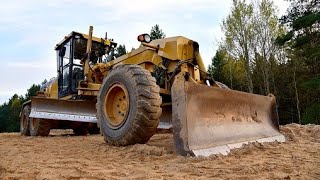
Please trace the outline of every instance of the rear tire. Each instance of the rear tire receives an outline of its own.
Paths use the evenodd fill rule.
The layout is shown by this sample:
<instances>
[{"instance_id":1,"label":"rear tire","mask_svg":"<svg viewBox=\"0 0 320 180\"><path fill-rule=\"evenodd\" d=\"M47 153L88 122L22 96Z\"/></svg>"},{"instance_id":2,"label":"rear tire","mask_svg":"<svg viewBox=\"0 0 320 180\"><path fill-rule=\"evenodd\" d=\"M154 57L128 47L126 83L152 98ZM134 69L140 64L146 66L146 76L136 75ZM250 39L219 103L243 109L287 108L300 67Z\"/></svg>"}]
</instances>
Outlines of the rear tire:
<instances>
[{"instance_id":1,"label":"rear tire","mask_svg":"<svg viewBox=\"0 0 320 180\"><path fill-rule=\"evenodd\" d=\"M30 118L30 135L33 136L48 136L50 132L50 120L35 118Z\"/></svg>"},{"instance_id":2,"label":"rear tire","mask_svg":"<svg viewBox=\"0 0 320 180\"><path fill-rule=\"evenodd\" d=\"M23 109L21 114L20 125L20 134L24 136L30 136L30 129L29 125L30 119L29 114L30 116L31 107L30 105L26 105Z\"/></svg>"},{"instance_id":3,"label":"rear tire","mask_svg":"<svg viewBox=\"0 0 320 180\"><path fill-rule=\"evenodd\" d=\"M97 110L97 116L99 120L102 133L106 142L113 145L120 146L124 146L139 143L145 143L153 136L156 131L162 111L161 106L162 100L159 93L160 89L156 82L155 78L151 76L150 72L137 65L120 65L111 71L106 77L100 89L96 106Z\"/></svg>"},{"instance_id":4,"label":"rear tire","mask_svg":"<svg viewBox=\"0 0 320 180\"><path fill-rule=\"evenodd\" d=\"M100 129L97 125L96 123L90 123L89 122L88 127L87 129L89 134L92 135L96 134L100 134Z\"/></svg>"},{"instance_id":5,"label":"rear tire","mask_svg":"<svg viewBox=\"0 0 320 180\"><path fill-rule=\"evenodd\" d=\"M84 122L79 122L69 121L68 123L71 129L73 129L74 134L77 136L86 136L88 133L87 129L88 125L88 123Z\"/></svg>"},{"instance_id":6,"label":"rear tire","mask_svg":"<svg viewBox=\"0 0 320 180\"><path fill-rule=\"evenodd\" d=\"M74 128L73 131L75 135L80 136L86 136L88 133L87 129L84 127L77 127L79 128Z\"/></svg>"}]
</instances>

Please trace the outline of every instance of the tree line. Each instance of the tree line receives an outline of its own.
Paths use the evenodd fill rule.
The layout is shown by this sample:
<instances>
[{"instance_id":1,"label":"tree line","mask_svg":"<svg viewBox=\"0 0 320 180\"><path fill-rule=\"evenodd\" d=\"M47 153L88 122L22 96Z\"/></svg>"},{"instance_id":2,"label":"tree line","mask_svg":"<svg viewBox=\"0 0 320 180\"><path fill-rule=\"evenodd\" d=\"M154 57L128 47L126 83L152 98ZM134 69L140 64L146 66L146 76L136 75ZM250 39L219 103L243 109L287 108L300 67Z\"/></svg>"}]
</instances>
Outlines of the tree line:
<instances>
[{"instance_id":1,"label":"tree line","mask_svg":"<svg viewBox=\"0 0 320 180\"><path fill-rule=\"evenodd\" d=\"M271 93L275 95L277 100L279 118L281 124L294 123L299 123L306 124L311 123L320 124L320 23L320 1L316 0L292 0L286 14L279 18L276 14L276 8L272 0L263 0L249 3L244 0L233 0L231 11L221 25L224 36L215 55L212 59L212 63L209 67L209 72L215 80L223 82L233 89L265 95Z\"/></svg>"},{"instance_id":2,"label":"tree line","mask_svg":"<svg viewBox=\"0 0 320 180\"><path fill-rule=\"evenodd\" d=\"M3 103L5 104L0 105L0 133L3 132L16 132L20 131L20 114L21 108L23 103L29 100L30 100L31 97L36 95L37 91L41 90L40 89L40 85L33 84L27 91L27 93L23 96L19 96L15 94L8 100L10 101ZM44 83L46 82L45 80Z\"/></svg>"}]
</instances>

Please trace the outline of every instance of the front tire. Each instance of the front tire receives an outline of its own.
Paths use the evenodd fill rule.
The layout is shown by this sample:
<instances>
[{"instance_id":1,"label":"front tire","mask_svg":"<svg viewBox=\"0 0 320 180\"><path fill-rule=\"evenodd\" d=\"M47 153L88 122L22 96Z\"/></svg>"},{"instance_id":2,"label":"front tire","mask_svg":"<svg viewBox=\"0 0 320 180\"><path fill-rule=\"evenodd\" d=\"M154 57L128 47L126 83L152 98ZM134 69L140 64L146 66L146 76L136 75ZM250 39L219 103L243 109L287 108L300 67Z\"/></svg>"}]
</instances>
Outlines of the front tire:
<instances>
[{"instance_id":1,"label":"front tire","mask_svg":"<svg viewBox=\"0 0 320 180\"><path fill-rule=\"evenodd\" d=\"M145 143L153 136L156 131L162 111L161 106L162 100L159 93L160 89L156 82L155 78L151 76L150 72L137 65L120 65L111 71L104 80L99 92L96 106L97 110L97 117L98 117L102 133L106 142L113 145L120 146L124 146L139 143Z\"/></svg>"}]
</instances>

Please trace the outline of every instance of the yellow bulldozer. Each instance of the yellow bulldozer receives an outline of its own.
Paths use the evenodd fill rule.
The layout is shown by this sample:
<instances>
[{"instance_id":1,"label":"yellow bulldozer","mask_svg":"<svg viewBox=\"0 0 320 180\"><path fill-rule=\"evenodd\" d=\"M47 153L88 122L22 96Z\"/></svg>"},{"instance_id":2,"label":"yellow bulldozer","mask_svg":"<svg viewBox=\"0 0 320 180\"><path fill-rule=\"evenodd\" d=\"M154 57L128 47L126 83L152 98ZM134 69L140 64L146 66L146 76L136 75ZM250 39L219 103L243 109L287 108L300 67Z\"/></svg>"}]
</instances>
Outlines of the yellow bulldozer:
<instances>
[{"instance_id":1,"label":"yellow bulldozer","mask_svg":"<svg viewBox=\"0 0 320 180\"><path fill-rule=\"evenodd\" d=\"M98 128L107 143L117 146L125 146L138 143L146 143L155 133L158 127L171 127L173 132L175 150L177 154L185 156L208 156L212 154L228 154L231 149L240 147L245 143L256 141L260 142L285 141L285 137L279 132L279 124L275 98L272 94L265 96L231 90L221 83L214 81L207 72L199 52L199 46L197 42L181 36L152 40L148 34L142 34L138 36L140 47L122 56L115 58L114 53L117 43L107 37L99 38L91 36L94 28L90 27L88 35L77 32L73 32L64 38L55 48L57 55L57 77L45 84L35 97L23 104L21 115L21 135L47 136L52 128L72 128L75 134L85 134L89 131L94 133Z\"/></svg>"}]
</instances>

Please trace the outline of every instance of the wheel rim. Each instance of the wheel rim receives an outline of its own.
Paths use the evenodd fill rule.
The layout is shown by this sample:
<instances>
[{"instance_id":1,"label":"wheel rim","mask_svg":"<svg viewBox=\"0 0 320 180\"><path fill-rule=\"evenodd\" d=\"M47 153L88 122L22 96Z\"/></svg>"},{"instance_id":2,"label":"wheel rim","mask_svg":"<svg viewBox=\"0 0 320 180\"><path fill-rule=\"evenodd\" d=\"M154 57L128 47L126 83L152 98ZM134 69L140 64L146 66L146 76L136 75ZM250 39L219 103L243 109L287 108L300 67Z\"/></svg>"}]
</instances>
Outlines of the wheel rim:
<instances>
[{"instance_id":1,"label":"wheel rim","mask_svg":"<svg viewBox=\"0 0 320 180\"><path fill-rule=\"evenodd\" d=\"M124 123L125 122L129 112L129 97L128 92L126 88L123 84L119 83L115 83L109 88L107 93L105 97L104 98L104 108L103 108L107 123L111 128L116 129L121 127Z\"/></svg>"}]
</instances>

